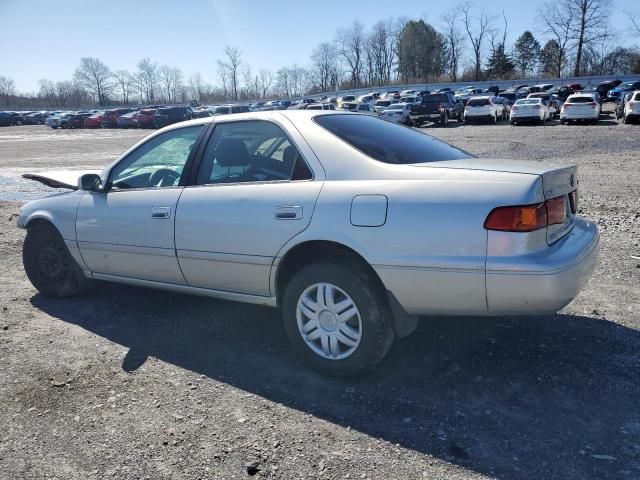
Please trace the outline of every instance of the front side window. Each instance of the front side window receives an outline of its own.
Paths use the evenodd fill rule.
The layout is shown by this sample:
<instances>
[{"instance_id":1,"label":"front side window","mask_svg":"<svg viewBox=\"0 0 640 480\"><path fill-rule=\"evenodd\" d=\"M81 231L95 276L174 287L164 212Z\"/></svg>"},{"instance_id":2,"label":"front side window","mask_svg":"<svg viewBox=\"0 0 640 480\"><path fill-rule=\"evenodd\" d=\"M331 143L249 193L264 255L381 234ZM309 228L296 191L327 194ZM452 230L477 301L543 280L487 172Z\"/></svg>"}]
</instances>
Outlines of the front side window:
<instances>
[{"instance_id":1,"label":"front side window","mask_svg":"<svg viewBox=\"0 0 640 480\"><path fill-rule=\"evenodd\" d=\"M173 130L157 136L142 145L126 157L111 170L109 181L113 189L151 188L169 187L178 185L188 158L193 147L203 127L201 125Z\"/></svg>"},{"instance_id":2,"label":"front side window","mask_svg":"<svg viewBox=\"0 0 640 480\"><path fill-rule=\"evenodd\" d=\"M201 185L210 184L279 181L311 179L312 175L295 145L291 142L282 129L273 123L264 121L239 121L222 123L216 126L203 155L197 177L197 183Z\"/></svg>"}]
</instances>

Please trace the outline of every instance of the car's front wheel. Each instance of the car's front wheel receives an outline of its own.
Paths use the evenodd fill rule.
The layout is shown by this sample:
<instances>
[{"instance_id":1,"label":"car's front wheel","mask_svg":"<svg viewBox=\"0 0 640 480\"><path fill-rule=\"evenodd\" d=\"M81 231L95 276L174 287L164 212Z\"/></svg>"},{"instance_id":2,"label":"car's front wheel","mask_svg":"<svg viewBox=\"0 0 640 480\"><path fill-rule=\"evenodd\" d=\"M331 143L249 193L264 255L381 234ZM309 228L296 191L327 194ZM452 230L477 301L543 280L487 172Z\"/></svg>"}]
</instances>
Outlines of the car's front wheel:
<instances>
[{"instance_id":1,"label":"car's front wheel","mask_svg":"<svg viewBox=\"0 0 640 480\"><path fill-rule=\"evenodd\" d=\"M27 276L35 288L44 295L54 297L66 297L74 295L86 288L89 282L86 278L69 252L61 236L54 227L46 223L42 223L29 228L23 246L23 263Z\"/></svg>"},{"instance_id":2,"label":"car's front wheel","mask_svg":"<svg viewBox=\"0 0 640 480\"><path fill-rule=\"evenodd\" d=\"M394 339L394 332L384 290L378 286L370 274L356 266L351 267L330 263L315 263L303 268L294 275L286 287L282 303L284 326L288 337L295 351L308 361L313 367L323 373L335 376L349 376L378 364L388 351Z\"/></svg>"}]
</instances>

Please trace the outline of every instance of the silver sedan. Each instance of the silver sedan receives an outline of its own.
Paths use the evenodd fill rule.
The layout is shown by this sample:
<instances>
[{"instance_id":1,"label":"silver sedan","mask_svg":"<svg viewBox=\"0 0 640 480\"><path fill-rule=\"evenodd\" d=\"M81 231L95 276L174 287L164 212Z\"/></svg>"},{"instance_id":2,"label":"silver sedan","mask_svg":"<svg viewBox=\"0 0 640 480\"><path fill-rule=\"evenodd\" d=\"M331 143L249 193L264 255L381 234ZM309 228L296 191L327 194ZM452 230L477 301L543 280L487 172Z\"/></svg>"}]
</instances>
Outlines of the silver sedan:
<instances>
[{"instance_id":1,"label":"silver sedan","mask_svg":"<svg viewBox=\"0 0 640 480\"><path fill-rule=\"evenodd\" d=\"M333 375L349 375L374 365L384 357L395 339L412 333L421 315L523 315L552 313L567 305L590 278L596 262L599 234L596 225L577 217L577 167L480 159L416 130L373 117L350 113L300 110L247 113L194 120L161 129L134 146L101 172L42 172L25 176L55 187L67 187L75 191L30 202L22 208L17 225L28 230L24 245L24 267L31 282L42 294L59 297L77 294L95 279L267 305L281 309L286 332L295 350L317 369Z\"/></svg>"}]
</instances>

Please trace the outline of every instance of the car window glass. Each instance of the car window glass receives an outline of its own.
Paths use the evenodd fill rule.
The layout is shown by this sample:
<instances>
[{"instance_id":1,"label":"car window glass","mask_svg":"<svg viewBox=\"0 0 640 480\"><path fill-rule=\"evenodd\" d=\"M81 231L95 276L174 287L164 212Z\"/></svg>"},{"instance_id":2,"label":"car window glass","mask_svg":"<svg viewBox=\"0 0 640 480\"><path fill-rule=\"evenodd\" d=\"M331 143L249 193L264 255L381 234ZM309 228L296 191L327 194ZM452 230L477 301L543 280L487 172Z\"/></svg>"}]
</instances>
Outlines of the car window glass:
<instances>
[{"instance_id":1,"label":"car window glass","mask_svg":"<svg viewBox=\"0 0 640 480\"><path fill-rule=\"evenodd\" d=\"M290 141L282 129L273 123L264 121L240 121L236 122L227 122L217 125L208 143L202 158L197 177L197 184L208 184L300 180L312 178L311 173L296 147Z\"/></svg>"},{"instance_id":2,"label":"car window glass","mask_svg":"<svg viewBox=\"0 0 640 480\"><path fill-rule=\"evenodd\" d=\"M147 188L177 186L190 153L203 126L198 125L174 130L157 136L146 142L126 157L112 169L110 176L110 183L114 189Z\"/></svg>"},{"instance_id":3,"label":"car window glass","mask_svg":"<svg viewBox=\"0 0 640 480\"><path fill-rule=\"evenodd\" d=\"M472 158L469 154L431 136L407 127L385 121L372 116L336 114L334 115L323 115L315 117L314 121L324 128L356 149L374 159L385 163L398 164L412 164L448 160Z\"/></svg>"}]
</instances>

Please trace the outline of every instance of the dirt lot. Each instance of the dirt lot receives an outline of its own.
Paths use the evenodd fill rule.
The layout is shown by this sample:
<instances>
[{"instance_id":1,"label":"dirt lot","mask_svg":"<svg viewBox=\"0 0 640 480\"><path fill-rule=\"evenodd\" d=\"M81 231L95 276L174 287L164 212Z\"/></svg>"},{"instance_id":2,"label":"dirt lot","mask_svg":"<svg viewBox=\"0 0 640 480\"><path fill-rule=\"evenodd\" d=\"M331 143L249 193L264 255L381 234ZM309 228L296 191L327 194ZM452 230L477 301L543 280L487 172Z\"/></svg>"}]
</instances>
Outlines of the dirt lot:
<instances>
[{"instance_id":1,"label":"dirt lot","mask_svg":"<svg viewBox=\"0 0 640 480\"><path fill-rule=\"evenodd\" d=\"M599 224L602 230L601 259L593 280L577 299L557 315L526 318L424 318L415 334L398 342L377 370L361 378L342 381L325 378L307 369L289 350L277 311L253 306L106 284L74 299L51 300L38 295L23 274L20 255L23 233L14 226L20 203L0 202L0 401L0 477L8 479L209 479L248 478L247 465L257 464L257 477L279 478L464 479L640 479L640 260L631 257L640 255L640 127L604 120L597 126L515 127L496 125L423 129L481 156L563 160L579 164L581 213ZM102 166L147 133L134 131L53 131L44 127L15 127L0 129L0 199L22 200L42 195L44 191L19 179L24 170Z\"/></svg>"}]
</instances>

